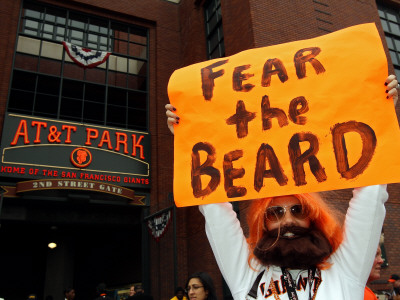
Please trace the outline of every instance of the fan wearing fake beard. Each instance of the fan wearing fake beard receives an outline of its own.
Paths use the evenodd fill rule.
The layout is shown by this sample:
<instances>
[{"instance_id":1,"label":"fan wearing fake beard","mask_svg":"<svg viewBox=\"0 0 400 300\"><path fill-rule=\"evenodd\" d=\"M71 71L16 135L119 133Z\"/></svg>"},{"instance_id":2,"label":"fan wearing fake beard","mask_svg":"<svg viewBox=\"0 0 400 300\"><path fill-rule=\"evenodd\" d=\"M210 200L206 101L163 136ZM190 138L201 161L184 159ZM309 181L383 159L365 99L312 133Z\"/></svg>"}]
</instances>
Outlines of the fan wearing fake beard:
<instances>
[{"instance_id":1,"label":"fan wearing fake beard","mask_svg":"<svg viewBox=\"0 0 400 300\"><path fill-rule=\"evenodd\" d=\"M304 300L312 300L363 299L365 284L369 275L385 214L384 204L388 197L385 185L379 185L354 189L343 227L340 221L340 212L330 206L316 194L301 194L257 199L252 201L247 212L247 220L249 231L247 240L244 236L240 224L230 203L211 204L199 206L206 220L206 233L221 271L232 293L233 299Z\"/></svg>"},{"instance_id":2,"label":"fan wearing fake beard","mask_svg":"<svg viewBox=\"0 0 400 300\"><path fill-rule=\"evenodd\" d=\"M339 213L316 194L301 194L263 198L252 200L247 213L247 220L249 235L245 237L240 223L229 199L221 199L221 203L200 205L199 208L205 219L206 234L220 270L228 286L234 300L254 299L280 300L336 300L363 299L365 285L369 276L378 244L385 215L385 203L389 197L385 185L376 185L353 189L353 196L350 200L343 227L338 217ZM377 103L368 103L364 105L380 105L382 101L393 100L395 106L398 99L398 82L395 75L389 75L382 85L382 99L377 99ZM166 104L167 125L173 134L175 126L185 126L177 114L178 110L170 104Z\"/></svg>"},{"instance_id":3,"label":"fan wearing fake beard","mask_svg":"<svg viewBox=\"0 0 400 300\"><path fill-rule=\"evenodd\" d=\"M298 199L292 196L285 196L273 199L270 205L266 210L265 215L265 226L263 235L255 247L254 252L255 257L264 265L272 265L294 269L306 269L310 267L315 267L329 257L332 252L332 247L327 239L321 231L311 226L308 214L309 210L307 206L300 203Z\"/></svg>"}]
</instances>

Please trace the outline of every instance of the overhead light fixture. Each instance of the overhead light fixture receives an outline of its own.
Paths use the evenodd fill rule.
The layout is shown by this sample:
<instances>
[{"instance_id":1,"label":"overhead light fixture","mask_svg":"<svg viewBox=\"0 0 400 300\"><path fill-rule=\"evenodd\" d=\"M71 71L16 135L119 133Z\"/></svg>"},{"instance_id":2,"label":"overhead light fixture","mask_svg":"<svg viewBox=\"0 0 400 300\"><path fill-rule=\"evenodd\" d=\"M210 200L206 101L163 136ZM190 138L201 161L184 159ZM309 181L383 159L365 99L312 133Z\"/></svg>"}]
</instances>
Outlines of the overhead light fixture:
<instances>
[{"instance_id":1,"label":"overhead light fixture","mask_svg":"<svg viewBox=\"0 0 400 300\"><path fill-rule=\"evenodd\" d=\"M52 249L56 248L57 246L57 244L53 242L50 242L48 245L49 248Z\"/></svg>"}]
</instances>

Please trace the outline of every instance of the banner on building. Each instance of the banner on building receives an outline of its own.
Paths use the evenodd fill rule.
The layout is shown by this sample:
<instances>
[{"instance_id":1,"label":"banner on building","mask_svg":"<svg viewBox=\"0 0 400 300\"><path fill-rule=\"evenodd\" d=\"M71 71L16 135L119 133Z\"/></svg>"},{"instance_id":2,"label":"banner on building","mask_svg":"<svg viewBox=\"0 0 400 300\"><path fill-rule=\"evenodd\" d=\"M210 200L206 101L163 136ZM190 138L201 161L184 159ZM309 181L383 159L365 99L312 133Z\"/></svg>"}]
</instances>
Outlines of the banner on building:
<instances>
[{"instance_id":1,"label":"banner on building","mask_svg":"<svg viewBox=\"0 0 400 300\"><path fill-rule=\"evenodd\" d=\"M126 200L127 204L138 205L145 205L143 199L144 201L145 196L135 194L134 190L111 184L108 184L95 181L80 180L62 179L46 179L44 180L39 180L23 181L17 182L16 186L4 186L0 187L4 190L3 196L8 197L20 197L27 194L33 195L37 192L49 191L52 192L59 190L65 190L69 191L76 190L90 192L86 195L97 193L101 193L111 195L110 199L122 199Z\"/></svg>"},{"instance_id":2,"label":"banner on building","mask_svg":"<svg viewBox=\"0 0 400 300\"><path fill-rule=\"evenodd\" d=\"M78 65L84 68L93 68L105 62L109 57L111 53L110 52L95 50L90 49L77 46L67 42L63 41L62 43L69 57Z\"/></svg>"},{"instance_id":3,"label":"banner on building","mask_svg":"<svg viewBox=\"0 0 400 300\"><path fill-rule=\"evenodd\" d=\"M149 231L154 239L158 242L161 237L163 236L167 229L170 223L172 215L172 210L168 210L168 211L163 212L152 217L147 220L147 224Z\"/></svg>"}]
</instances>

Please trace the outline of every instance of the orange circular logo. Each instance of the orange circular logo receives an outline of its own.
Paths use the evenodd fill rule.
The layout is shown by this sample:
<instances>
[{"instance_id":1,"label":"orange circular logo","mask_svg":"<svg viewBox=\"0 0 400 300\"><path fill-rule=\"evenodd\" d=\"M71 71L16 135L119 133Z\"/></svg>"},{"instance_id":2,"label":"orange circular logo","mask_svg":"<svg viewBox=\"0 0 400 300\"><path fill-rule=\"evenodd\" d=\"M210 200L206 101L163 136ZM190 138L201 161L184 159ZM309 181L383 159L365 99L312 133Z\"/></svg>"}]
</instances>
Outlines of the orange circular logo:
<instances>
[{"instance_id":1,"label":"orange circular logo","mask_svg":"<svg viewBox=\"0 0 400 300\"><path fill-rule=\"evenodd\" d=\"M75 167L80 168L84 168L88 166L92 161L92 156L91 152L87 149L82 147L81 147L74 149L71 153L70 158L71 162Z\"/></svg>"}]
</instances>

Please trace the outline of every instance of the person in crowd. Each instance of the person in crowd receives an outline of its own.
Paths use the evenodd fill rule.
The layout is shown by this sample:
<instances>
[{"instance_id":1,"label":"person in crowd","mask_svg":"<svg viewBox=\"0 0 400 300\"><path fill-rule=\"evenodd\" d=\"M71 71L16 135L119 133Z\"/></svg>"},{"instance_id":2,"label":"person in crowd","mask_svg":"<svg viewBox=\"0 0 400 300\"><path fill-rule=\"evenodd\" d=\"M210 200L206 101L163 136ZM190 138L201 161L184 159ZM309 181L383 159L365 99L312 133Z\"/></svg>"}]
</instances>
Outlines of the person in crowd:
<instances>
[{"instance_id":1,"label":"person in crowd","mask_svg":"<svg viewBox=\"0 0 400 300\"><path fill-rule=\"evenodd\" d=\"M96 288L96 292L98 296L95 300L114 300L109 296L107 294L107 287L105 283L100 283Z\"/></svg>"},{"instance_id":2,"label":"person in crowd","mask_svg":"<svg viewBox=\"0 0 400 300\"><path fill-rule=\"evenodd\" d=\"M390 299L393 300L400 300L400 277L396 274L392 274L389 279L388 281L393 284L393 290L392 288Z\"/></svg>"},{"instance_id":3,"label":"person in crowd","mask_svg":"<svg viewBox=\"0 0 400 300\"><path fill-rule=\"evenodd\" d=\"M197 272L188 277L186 285L185 293L186 292L190 300L217 300L216 292L213 281L209 274L205 272Z\"/></svg>"},{"instance_id":4,"label":"person in crowd","mask_svg":"<svg viewBox=\"0 0 400 300\"><path fill-rule=\"evenodd\" d=\"M362 299L365 285L369 276L385 215L384 203L389 199L385 185L354 188L343 228L338 218L339 212L331 207L316 194L301 194L262 198L251 202L247 218L250 236L246 239L228 197L224 203L201 205L200 210L205 218L207 236L221 272L234 298L238 300L249 299L319 299ZM387 94L387 99L392 98L395 105L398 99L397 82L395 75L390 75L382 85ZM171 131L180 121L176 108L167 103L166 108L167 124Z\"/></svg>"},{"instance_id":5,"label":"person in crowd","mask_svg":"<svg viewBox=\"0 0 400 300\"><path fill-rule=\"evenodd\" d=\"M75 293L75 289L71 287L66 287L68 288L65 288L63 293L64 295L65 300L74 300L76 295Z\"/></svg>"},{"instance_id":6,"label":"person in crowd","mask_svg":"<svg viewBox=\"0 0 400 300\"><path fill-rule=\"evenodd\" d=\"M170 300L187 300L186 296L185 295L185 290L181 287L177 287L175 291L175 296Z\"/></svg>"},{"instance_id":7,"label":"person in crowd","mask_svg":"<svg viewBox=\"0 0 400 300\"><path fill-rule=\"evenodd\" d=\"M129 290L129 294L127 298L127 300L132 300L132 298L135 294L136 293L135 290L135 286L133 285L131 285Z\"/></svg>"},{"instance_id":8,"label":"person in crowd","mask_svg":"<svg viewBox=\"0 0 400 300\"><path fill-rule=\"evenodd\" d=\"M150 295L146 294L141 284L137 284L139 285L135 285L135 294L132 298L132 300L141 300L139 299L146 300L153 300L153 297Z\"/></svg>"},{"instance_id":9,"label":"person in crowd","mask_svg":"<svg viewBox=\"0 0 400 300\"><path fill-rule=\"evenodd\" d=\"M367 283L369 283L372 281L377 280L380 278L381 274L381 267L384 262L383 258L382 260L382 255L381 246L379 245L376 252L375 257ZM364 300L377 300L377 297L373 291L367 286L365 287L364 296Z\"/></svg>"}]
</instances>

